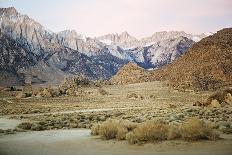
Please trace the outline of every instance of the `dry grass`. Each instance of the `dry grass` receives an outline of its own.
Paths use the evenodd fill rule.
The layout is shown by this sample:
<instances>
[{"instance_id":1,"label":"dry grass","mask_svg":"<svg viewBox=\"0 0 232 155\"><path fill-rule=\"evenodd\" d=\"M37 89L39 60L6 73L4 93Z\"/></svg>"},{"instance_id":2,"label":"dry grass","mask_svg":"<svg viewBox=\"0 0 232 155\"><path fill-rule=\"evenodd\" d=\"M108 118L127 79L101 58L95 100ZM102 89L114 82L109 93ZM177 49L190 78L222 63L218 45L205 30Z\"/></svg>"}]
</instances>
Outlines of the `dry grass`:
<instances>
[{"instance_id":1,"label":"dry grass","mask_svg":"<svg viewBox=\"0 0 232 155\"><path fill-rule=\"evenodd\" d=\"M98 123L99 124L94 124L91 128L91 135L95 136L100 134L99 133L100 124Z\"/></svg>"},{"instance_id":2,"label":"dry grass","mask_svg":"<svg viewBox=\"0 0 232 155\"><path fill-rule=\"evenodd\" d=\"M141 142L153 142L157 140L166 140L168 136L167 134L168 132L169 125L163 122L159 121L148 121L143 123L142 123L130 133L126 136L128 142L131 144L133 144Z\"/></svg>"},{"instance_id":3,"label":"dry grass","mask_svg":"<svg viewBox=\"0 0 232 155\"><path fill-rule=\"evenodd\" d=\"M17 127L21 129L28 130L30 130L33 125L33 124L28 122L24 122L20 124L17 126Z\"/></svg>"},{"instance_id":4,"label":"dry grass","mask_svg":"<svg viewBox=\"0 0 232 155\"><path fill-rule=\"evenodd\" d=\"M181 136L180 125L174 124L170 125L169 126L168 133L167 134L167 138L168 140L172 140L181 138Z\"/></svg>"},{"instance_id":5,"label":"dry grass","mask_svg":"<svg viewBox=\"0 0 232 155\"><path fill-rule=\"evenodd\" d=\"M101 88L99 88L98 91L99 95L109 95L109 92Z\"/></svg>"},{"instance_id":6,"label":"dry grass","mask_svg":"<svg viewBox=\"0 0 232 155\"><path fill-rule=\"evenodd\" d=\"M193 118L189 120L182 125L180 131L181 131L181 135L182 139L189 140L198 140L203 139L210 140L214 140L218 139L219 135L213 131L213 129L206 123L196 118Z\"/></svg>"},{"instance_id":7,"label":"dry grass","mask_svg":"<svg viewBox=\"0 0 232 155\"><path fill-rule=\"evenodd\" d=\"M194 94L190 95L187 93L183 93L170 91L159 82L151 82L147 83L142 83L123 86L117 85L104 86L103 89L107 91L111 95L99 95L97 88L86 87L78 89L78 92L82 95L77 96L65 96L66 90L64 90L59 97L50 97L44 98L40 92L40 96L25 99L24 97L18 102L14 96L20 92L8 91L0 91L0 98L4 98L8 97L14 103L10 104L6 103L4 104L0 104L0 115L11 114L20 114L33 113L32 109L38 109L41 111L38 113L49 112L53 112L75 110L91 108L91 109L108 108L119 108L123 107L127 108L140 107L148 107L155 106L157 109L157 106L164 107L168 104L172 104L179 105L180 102L187 105L197 101L198 100L204 100L208 94ZM130 92L135 92L140 95L144 97L144 100L138 99L130 99L125 96ZM155 103L157 104L150 104L154 103L154 99L149 97L151 95L156 96ZM169 98L169 96L175 96L175 98ZM43 90L43 88L40 89Z\"/></svg>"},{"instance_id":8,"label":"dry grass","mask_svg":"<svg viewBox=\"0 0 232 155\"><path fill-rule=\"evenodd\" d=\"M136 124L128 121L122 120L109 119L101 124L96 124L92 126L91 130L91 134L94 135L100 135L103 139L107 140L116 138L116 139L120 140L124 140L126 139L126 135L129 131L133 130L136 126Z\"/></svg>"},{"instance_id":9,"label":"dry grass","mask_svg":"<svg viewBox=\"0 0 232 155\"><path fill-rule=\"evenodd\" d=\"M111 119L106 121L101 124L94 125L91 129L91 135L100 135L103 139L107 140L112 139L123 140L127 140L131 144L151 142L166 140L173 140L177 139L190 140L214 140L218 139L219 135L215 133L211 127L206 123L196 118L193 118L182 124L169 124L163 121L156 120L152 120L144 122L139 124L135 124L128 121L122 120L115 120Z\"/></svg>"}]
</instances>

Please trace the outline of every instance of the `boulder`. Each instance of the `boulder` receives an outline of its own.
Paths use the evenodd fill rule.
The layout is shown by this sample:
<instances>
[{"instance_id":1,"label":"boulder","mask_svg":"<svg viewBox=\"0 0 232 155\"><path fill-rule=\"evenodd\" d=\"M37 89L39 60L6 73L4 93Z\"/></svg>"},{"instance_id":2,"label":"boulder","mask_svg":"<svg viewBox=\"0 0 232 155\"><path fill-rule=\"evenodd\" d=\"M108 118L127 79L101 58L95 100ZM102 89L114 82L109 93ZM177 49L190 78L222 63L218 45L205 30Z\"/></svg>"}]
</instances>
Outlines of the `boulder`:
<instances>
[{"instance_id":1,"label":"boulder","mask_svg":"<svg viewBox=\"0 0 232 155\"><path fill-rule=\"evenodd\" d=\"M50 89L49 92L51 93L52 97L57 97L61 95L60 90L58 89Z\"/></svg>"},{"instance_id":2,"label":"boulder","mask_svg":"<svg viewBox=\"0 0 232 155\"><path fill-rule=\"evenodd\" d=\"M22 92L21 92L16 95L16 99L26 98L26 94Z\"/></svg>"},{"instance_id":3,"label":"boulder","mask_svg":"<svg viewBox=\"0 0 232 155\"><path fill-rule=\"evenodd\" d=\"M232 106L232 96L229 92L228 94L226 94L225 98L225 102L230 105Z\"/></svg>"},{"instance_id":4,"label":"boulder","mask_svg":"<svg viewBox=\"0 0 232 155\"><path fill-rule=\"evenodd\" d=\"M44 97L52 97L51 93L49 92L47 88L43 88L45 89L41 92L41 96Z\"/></svg>"},{"instance_id":5,"label":"boulder","mask_svg":"<svg viewBox=\"0 0 232 155\"><path fill-rule=\"evenodd\" d=\"M221 107L221 106L218 100L215 99L211 101L211 106L215 108Z\"/></svg>"},{"instance_id":6,"label":"boulder","mask_svg":"<svg viewBox=\"0 0 232 155\"><path fill-rule=\"evenodd\" d=\"M33 91L31 83L25 83L23 89L23 91L26 95L28 97L32 96Z\"/></svg>"}]
</instances>

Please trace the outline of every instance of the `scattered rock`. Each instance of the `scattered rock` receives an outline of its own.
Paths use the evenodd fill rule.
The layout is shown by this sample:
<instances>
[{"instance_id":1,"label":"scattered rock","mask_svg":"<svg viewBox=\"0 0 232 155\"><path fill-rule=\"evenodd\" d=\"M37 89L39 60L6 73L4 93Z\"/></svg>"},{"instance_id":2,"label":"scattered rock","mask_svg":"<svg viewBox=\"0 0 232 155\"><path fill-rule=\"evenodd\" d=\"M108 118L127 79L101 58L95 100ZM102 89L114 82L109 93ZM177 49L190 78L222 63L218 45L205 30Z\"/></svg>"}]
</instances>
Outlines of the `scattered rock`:
<instances>
[{"instance_id":1,"label":"scattered rock","mask_svg":"<svg viewBox=\"0 0 232 155\"><path fill-rule=\"evenodd\" d=\"M101 88L99 88L98 91L99 94L102 95L110 95L108 94L110 93L105 90Z\"/></svg>"},{"instance_id":2,"label":"scattered rock","mask_svg":"<svg viewBox=\"0 0 232 155\"><path fill-rule=\"evenodd\" d=\"M218 100L215 99L211 101L211 106L215 108L217 108L221 107L221 106Z\"/></svg>"},{"instance_id":3,"label":"scattered rock","mask_svg":"<svg viewBox=\"0 0 232 155\"><path fill-rule=\"evenodd\" d=\"M144 99L144 97L135 93L128 93L127 96L128 99L142 99L140 100Z\"/></svg>"},{"instance_id":4,"label":"scattered rock","mask_svg":"<svg viewBox=\"0 0 232 155\"><path fill-rule=\"evenodd\" d=\"M48 90L47 88L43 88L45 89L41 92L41 96L44 97L52 97L52 95Z\"/></svg>"},{"instance_id":5,"label":"scattered rock","mask_svg":"<svg viewBox=\"0 0 232 155\"><path fill-rule=\"evenodd\" d=\"M231 93L227 93L229 94L226 94L225 98L225 102L231 106L232 106L232 97Z\"/></svg>"},{"instance_id":6,"label":"scattered rock","mask_svg":"<svg viewBox=\"0 0 232 155\"><path fill-rule=\"evenodd\" d=\"M16 99L19 99L26 98L26 94L22 92L21 92L16 95Z\"/></svg>"}]
</instances>

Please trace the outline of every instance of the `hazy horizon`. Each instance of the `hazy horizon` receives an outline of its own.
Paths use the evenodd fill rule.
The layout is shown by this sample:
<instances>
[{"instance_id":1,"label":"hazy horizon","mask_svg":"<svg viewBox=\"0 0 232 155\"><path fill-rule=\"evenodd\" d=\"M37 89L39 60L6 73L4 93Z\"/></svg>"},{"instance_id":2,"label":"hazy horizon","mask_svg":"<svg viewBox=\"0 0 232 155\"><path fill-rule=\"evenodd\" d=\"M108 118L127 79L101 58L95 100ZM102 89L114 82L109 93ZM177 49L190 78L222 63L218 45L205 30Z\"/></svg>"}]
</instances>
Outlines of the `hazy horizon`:
<instances>
[{"instance_id":1,"label":"hazy horizon","mask_svg":"<svg viewBox=\"0 0 232 155\"><path fill-rule=\"evenodd\" d=\"M26 14L40 23L47 28L55 32L66 30L75 30L79 33L83 33L87 36L94 37L104 35L110 33L121 33L125 31L139 39L160 31L185 31L186 33L199 34L206 32L214 32L223 28L232 26L231 18L232 16L232 1L228 0L159 0L92 0L51 0L47 1L43 0L22 0L18 1L14 0L0 0L0 7L14 7L22 14Z\"/></svg>"}]
</instances>

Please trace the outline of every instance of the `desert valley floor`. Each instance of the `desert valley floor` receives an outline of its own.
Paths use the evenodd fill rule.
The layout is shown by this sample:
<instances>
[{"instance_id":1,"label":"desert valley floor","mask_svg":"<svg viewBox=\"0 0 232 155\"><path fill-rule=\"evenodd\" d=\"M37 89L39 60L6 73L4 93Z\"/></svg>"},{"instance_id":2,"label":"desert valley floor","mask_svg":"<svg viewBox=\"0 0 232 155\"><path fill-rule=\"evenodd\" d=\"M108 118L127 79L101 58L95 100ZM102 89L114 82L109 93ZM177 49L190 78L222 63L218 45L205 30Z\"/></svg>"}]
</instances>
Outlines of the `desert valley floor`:
<instances>
[{"instance_id":1,"label":"desert valley floor","mask_svg":"<svg viewBox=\"0 0 232 155\"><path fill-rule=\"evenodd\" d=\"M90 136L90 128L94 123L103 122L110 118L115 119L123 119L138 123L154 119L161 119L169 122L182 123L190 118L195 117L210 123L218 129L223 129L231 125L232 119L232 107L227 105L222 107L206 107L192 106L198 101L203 101L213 92L199 92L187 91L181 92L170 88L158 81L152 82L124 85L103 85L99 91L99 87L83 87L78 90L80 92L78 96L66 96L43 98L39 98L33 97L18 99L14 97L17 91L1 91L0 94L0 155L22 155L57 154L79 154L83 155L92 154L97 154L101 155L108 154L181 154L218 154L222 155L231 154L232 150L232 135L224 133L220 131L220 139L213 141L205 140L195 141L169 140L143 144L130 145L126 141L110 140L105 141L96 136ZM22 129L18 128L22 122L26 122L31 127Z\"/></svg>"}]
</instances>

